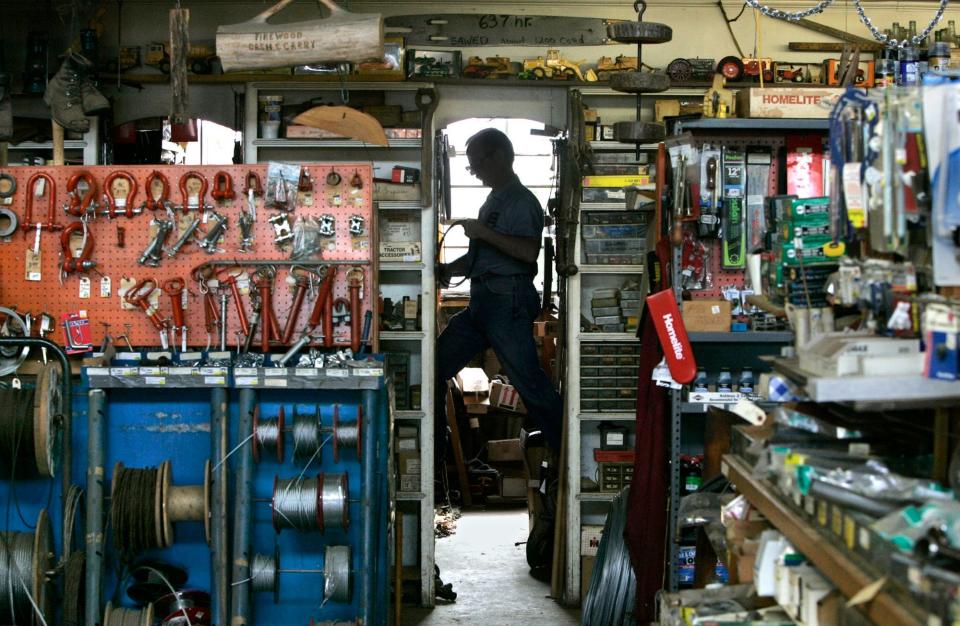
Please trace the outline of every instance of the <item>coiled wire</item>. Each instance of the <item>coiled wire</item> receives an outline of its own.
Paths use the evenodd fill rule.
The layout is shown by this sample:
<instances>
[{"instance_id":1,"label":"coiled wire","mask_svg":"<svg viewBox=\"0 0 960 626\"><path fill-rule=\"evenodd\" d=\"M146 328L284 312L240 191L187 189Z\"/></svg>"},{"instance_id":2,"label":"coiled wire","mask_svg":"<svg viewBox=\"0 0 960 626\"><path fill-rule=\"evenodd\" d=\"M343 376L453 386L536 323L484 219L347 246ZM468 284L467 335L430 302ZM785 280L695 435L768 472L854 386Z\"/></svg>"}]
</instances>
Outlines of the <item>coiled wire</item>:
<instances>
[{"instance_id":1,"label":"coiled wire","mask_svg":"<svg viewBox=\"0 0 960 626\"><path fill-rule=\"evenodd\" d=\"M294 458L294 463L308 462L312 459L320 460L320 450L322 445L321 422L318 411L315 415L295 414L293 422Z\"/></svg>"},{"instance_id":2,"label":"coiled wire","mask_svg":"<svg viewBox=\"0 0 960 626\"><path fill-rule=\"evenodd\" d=\"M277 594L279 587L279 561L277 557L258 553L254 555L251 565L250 572L250 576L251 590L256 593L269 592Z\"/></svg>"},{"instance_id":3,"label":"coiled wire","mask_svg":"<svg viewBox=\"0 0 960 626\"><path fill-rule=\"evenodd\" d=\"M0 623L11 624L32 623L33 608L29 598L29 590L32 586L34 577L33 562L34 533L3 531L0 535Z\"/></svg>"},{"instance_id":4,"label":"coiled wire","mask_svg":"<svg viewBox=\"0 0 960 626\"><path fill-rule=\"evenodd\" d=\"M35 425L34 412L35 390L30 388L18 389L0 389L0 478L31 478L36 476L38 467L34 442Z\"/></svg>"},{"instance_id":5,"label":"coiled wire","mask_svg":"<svg viewBox=\"0 0 960 626\"><path fill-rule=\"evenodd\" d=\"M352 594L351 555L349 546L327 546L325 551L324 568L324 602L331 601L341 603L350 603Z\"/></svg>"},{"instance_id":6,"label":"coiled wire","mask_svg":"<svg viewBox=\"0 0 960 626\"><path fill-rule=\"evenodd\" d=\"M318 530L323 533L328 527L347 529L349 524L347 474L321 474L316 478L297 477L292 479L275 479L272 503L274 527L278 532L288 527L303 532Z\"/></svg>"},{"instance_id":7,"label":"coiled wire","mask_svg":"<svg viewBox=\"0 0 960 626\"><path fill-rule=\"evenodd\" d=\"M105 612L103 626L152 626L153 622L153 615L152 604L143 609L132 609L120 607L114 607L112 603L108 603Z\"/></svg>"},{"instance_id":8,"label":"coiled wire","mask_svg":"<svg viewBox=\"0 0 960 626\"><path fill-rule=\"evenodd\" d=\"M157 529L158 522L155 506L155 496L160 473L158 468L126 468L119 464L114 472L111 506L111 519L115 549L127 556L135 556L147 550L160 547Z\"/></svg>"},{"instance_id":9,"label":"coiled wire","mask_svg":"<svg viewBox=\"0 0 960 626\"><path fill-rule=\"evenodd\" d=\"M282 416L275 419L260 419L256 421L254 429L254 459L259 462L259 457L262 451L276 455L279 462L283 463L283 449Z\"/></svg>"},{"instance_id":10,"label":"coiled wire","mask_svg":"<svg viewBox=\"0 0 960 626\"><path fill-rule=\"evenodd\" d=\"M605 523L593 573L590 582L590 587L583 605L582 622L583 626L611 626L632 623L627 614L634 609L636 593L636 580L624 538L624 530L626 522L629 487L625 487L613 500Z\"/></svg>"},{"instance_id":11,"label":"coiled wire","mask_svg":"<svg viewBox=\"0 0 960 626\"><path fill-rule=\"evenodd\" d=\"M362 410L360 405L357 405L356 420L352 422L341 422L339 413L340 409L340 405L335 405L333 412L334 448L334 458L335 462L339 462L339 457L340 449L342 448L355 450L358 458L360 457L360 444L362 417Z\"/></svg>"}]
</instances>

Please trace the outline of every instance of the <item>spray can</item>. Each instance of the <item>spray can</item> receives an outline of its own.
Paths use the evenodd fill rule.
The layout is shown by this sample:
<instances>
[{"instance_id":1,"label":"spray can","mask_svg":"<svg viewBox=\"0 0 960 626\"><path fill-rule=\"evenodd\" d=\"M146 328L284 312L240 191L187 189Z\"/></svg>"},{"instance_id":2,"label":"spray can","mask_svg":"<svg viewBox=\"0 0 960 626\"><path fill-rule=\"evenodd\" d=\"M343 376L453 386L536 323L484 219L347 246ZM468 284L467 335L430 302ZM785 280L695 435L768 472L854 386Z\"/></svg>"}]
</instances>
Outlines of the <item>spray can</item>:
<instances>
[{"instance_id":1,"label":"spray can","mask_svg":"<svg viewBox=\"0 0 960 626\"><path fill-rule=\"evenodd\" d=\"M928 66L931 71L935 71L942 72L950 69L951 54L950 49L950 44L942 41L934 44L930 49L928 55Z\"/></svg>"}]
</instances>

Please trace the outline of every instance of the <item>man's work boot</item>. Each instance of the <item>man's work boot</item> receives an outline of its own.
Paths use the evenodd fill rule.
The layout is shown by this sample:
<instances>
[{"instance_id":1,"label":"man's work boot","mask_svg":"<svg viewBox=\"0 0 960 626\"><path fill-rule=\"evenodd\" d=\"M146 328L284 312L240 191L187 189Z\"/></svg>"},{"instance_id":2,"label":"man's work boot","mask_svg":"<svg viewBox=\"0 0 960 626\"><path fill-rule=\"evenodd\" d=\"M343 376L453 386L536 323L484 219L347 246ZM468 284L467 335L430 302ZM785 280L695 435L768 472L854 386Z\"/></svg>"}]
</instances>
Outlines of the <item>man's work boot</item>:
<instances>
[{"instance_id":1,"label":"man's work boot","mask_svg":"<svg viewBox=\"0 0 960 626\"><path fill-rule=\"evenodd\" d=\"M72 53L67 57L54 77L49 81L44 96L44 101L50 106L52 118L67 130L80 133L86 133L90 127L90 123L83 110L82 93L81 85L86 76L86 71L93 66L85 57L76 53Z\"/></svg>"},{"instance_id":2,"label":"man's work boot","mask_svg":"<svg viewBox=\"0 0 960 626\"><path fill-rule=\"evenodd\" d=\"M11 74L0 71L0 141L6 141L12 138L13 132L12 104L10 94L10 90Z\"/></svg>"},{"instance_id":3,"label":"man's work boot","mask_svg":"<svg viewBox=\"0 0 960 626\"><path fill-rule=\"evenodd\" d=\"M100 115L109 112L111 105L109 101L97 88L89 77L85 75L81 82L82 106L84 113L88 115Z\"/></svg>"}]
</instances>

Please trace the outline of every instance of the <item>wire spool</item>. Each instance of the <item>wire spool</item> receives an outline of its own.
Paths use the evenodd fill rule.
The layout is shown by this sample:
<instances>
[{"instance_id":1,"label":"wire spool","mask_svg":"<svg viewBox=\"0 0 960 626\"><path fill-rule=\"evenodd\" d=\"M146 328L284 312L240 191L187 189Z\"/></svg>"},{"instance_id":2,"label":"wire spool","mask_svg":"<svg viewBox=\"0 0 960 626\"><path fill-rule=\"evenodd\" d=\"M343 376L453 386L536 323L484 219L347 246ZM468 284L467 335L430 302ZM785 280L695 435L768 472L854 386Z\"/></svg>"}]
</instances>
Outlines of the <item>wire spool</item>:
<instances>
[{"instance_id":1,"label":"wire spool","mask_svg":"<svg viewBox=\"0 0 960 626\"><path fill-rule=\"evenodd\" d=\"M327 546L325 550L323 568L315 570L307 569L284 570L281 566L279 551L275 549L274 555L255 554L251 566L251 590L255 593L273 593L275 605L279 603L280 573L313 574L322 574L324 578L324 602L329 601L348 604L351 600L352 588L352 564L349 546Z\"/></svg>"},{"instance_id":2,"label":"wire spool","mask_svg":"<svg viewBox=\"0 0 960 626\"><path fill-rule=\"evenodd\" d=\"M120 607L114 607L112 602L108 602L105 611L102 626L153 626L154 618L154 614L152 605L148 605L143 609L132 609Z\"/></svg>"},{"instance_id":3,"label":"wire spool","mask_svg":"<svg viewBox=\"0 0 960 626\"><path fill-rule=\"evenodd\" d=\"M34 389L0 389L0 475L10 478L51 477L56 474L61 445L61 393L59 365L49 363L40 370Z\"/></svg>"},{"instance_id":4,"label":"wire spool","mask_svg":"<svg viewBox=\"0 0 960 626\"><path fill-rule=\"evenodd\" d=\"M53 616L53 596L46 573L51 570L54 557L53 542L49 519L45 509L41 509L34 532L0 531L0 624L41 624ZM29 598L35 602L43 617L37 615Z\"/></svg>"},{"instance_id":5,"label":"wire spool","mask_svg":"<svg viewBox=\"0 0 960 626\"><path fill-rule=\"evenodd\" d=\"M318 408L314 415L299 415L295 409L293 419L294 463L307 462L314 458L318 463L321 459L322 433L322 425L318 406Z\"/></svg>"},{"instance_id":6,"label":"wire spool","mask_svg":"<svg viewBox=\"0 0 960 626\"><path fill-rule=\"evenodd\" d=\"M66 562L64 569L64 585L62 615L63 626L83 626L85 611L85 584L86 556L84 551L78 550L71 553Z\"/></svg>"},{"instance_id":7,"label":"wire spool","mask_svg":"<svg viewBox=\"0 0 960 626\"><path fill-rule=\"evenodd\" d=\"M290 528L305 532L316 530L324 533L328 525L332 527L347 530L349 525L347 474L328 474L320 473L317 478L304 478L282 479L275 477L271 506L274 527L277 533L286 528Z\"/></svg>"},{"instance_id":8,"label":"wire spool","mask_svg":"<svg viewBox=\"0 0 960 626\"><path fill-rule=\"evenodd\" d=\"M351 560L350 546L327 546L325 551L324 566L324 601L331 601L341 603L347 603L351 602L352 591Z\"/></svg>"},{"instance_id":9,"label":"wire spool","mask_svg":"<svg viewBox=\"0 0 960 626\"><path fill-rule=\"evenodd\" d=\"M135 582L127 588L127 596L136 603L142 605L151 604L170 593L170 587L181 589L188 579L188 572L181 567L157 560L142 560L133 565L131 569L131 574Z\"/></svg>"},{"instance_id":10,"label":"wire spool","mask_svg":"<svg viewBox=\"0 0 960 626\"><path fill-rule=\"evenodd\" d=\"M5 376L15 372L20 366L26 358L29 352L29 347L20 348L0 348L0 376ZM24 320L14 310L4 307L0 307L0 313L8 318L7 329L5 336L12 337L20 337L29 336L29 330Z\"/></svg>"},{"instance_id":11,"label":"wire spool","mask_svg":"<svg viewBox=\"0 0 960 626\"><path fill-rule=\"evenodd\" d=\"M119 462L115 465L111 490L111 521L114 531L114 543L117 549L125 554L137 554L153 548L170 547L174 544L173 523L188 521L204 522L206 541L210 543L211 477L210 461L206 460L204 471L204 481L203 485L176 486L171 483L172 467L170 461L164 461L159 468L126 468Z\"/></svg>"},{"instance_id":12,"label":"wire spool","mask_svg":"<svg viewBox=\"0 0 960 626\"><path fill-rule=\"evenodd\" d=\"M19 218L14 212L6 208L0 207L0 238L6 238L12 236L17 231L19 224Z\"/></svg>"},{"instance_id":13,"label":"wire spool","mask_svg":"<svg viewBox=\"0 0 960 626\"><path fill-rule=\"evenodd\" d=\"M161 621L162 625L185 624L189 623L194 626L199 626L210 623L210 610L211 598L209 593L196 589L189 589L166 594L154 602L153 606L155 614L165 616Z\"/></svg>"},{"instance_id":14,"label":"wire spool","mask_svg":"<svg viewBox=\"0 0 960 626\"><path fill-rule=\"evenodd\" d=\"M358 404L356 408L356 420L353 422L339 422L339 405L335 405L333 411L333 427L334 461L339 463L339 453L341 446L348 449L355 448L357 455L357 459L361 458L361 449L362 407Z\"/></svg>"},{"instance_id":15,"label":"wire spool","mask_svg":"<svg viewBox=\"0 0 960 626\"><path fill-rule=\"evenodd\" d=\"M279 463L284 463L284 445L285 411L283 406L280 407L278 417L273 420L260 418L260 404L254 406L252 431L253 435L253 457L255 462L259 463L261 450L275 454Z\"/></svg>"}]
</instances>

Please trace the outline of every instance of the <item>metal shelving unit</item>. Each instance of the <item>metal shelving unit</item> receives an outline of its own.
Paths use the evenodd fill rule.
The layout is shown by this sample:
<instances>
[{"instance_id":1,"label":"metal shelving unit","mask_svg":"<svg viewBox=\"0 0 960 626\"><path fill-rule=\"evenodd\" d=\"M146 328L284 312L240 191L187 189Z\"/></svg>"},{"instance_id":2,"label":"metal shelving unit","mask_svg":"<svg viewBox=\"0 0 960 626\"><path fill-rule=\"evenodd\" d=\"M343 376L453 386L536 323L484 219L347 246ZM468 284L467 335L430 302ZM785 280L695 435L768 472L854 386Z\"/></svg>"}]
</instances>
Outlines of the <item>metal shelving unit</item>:
<instances>
[{"instance_id":1,"label":"metal shelving unit","mask_svg":"<svg viewBox=\"0 0 960 626\"><path fill-rule=\"evenodd\" d=\"M403 511L408 514L415 508L419 521L419 538L414 544L419 546L419 575L422 606L433 606L435 601L434 576L434 439L433 435L435 371L436 316L433 305L436 287L433 264L425 262L387 262L379 264L379 284L408 286L423 298L421 317L423 331L380 331L381 351L397 350L410 353L415 358L419 355L419 376L411 376L411 380L419 379L421 386L421 404L418 410L398 410L392 412L394 422L418 426L420 435L421 486L418 492L397 492L395 501L404 503ZM352 91L386 91L388 101L398 101L407 109L415 108L413 96L419 88L433 88L433 83L415 82L332 82L299 79L276 81L267 78L247 83L245 92L244 155L247 162L260 162L274 158L290 159L294 155L305 161L338 161L346 149L348 159L419 163L422 146L433 136L433 128L422 129L423 138L389 139L389 146L379 146L346 139L258 139L258 95L262 92L286 94L292 99L303 99L306 94L339 94L342 88ZM437 224L431 197L427 203L419 200L402 201L374 200L376 211L415 211L420 213L420 236L422 259L435 258Z\"/></svg>"},{"instance_id":2,"label":"metal shelving unit","mask_svg":"<svg viewBox=\"0 0 960 626\"><path fill-rule=\"evenodd\" d=\"M82 156L82 165L95 165L99 164L100 144L99 121L96 117L90 117L91 123L90 130L84 134L83 139L75 140L64 140L65 155L69 158L79 152ZM52 154L52 142L42 142L24 141L17 144L6 144L10 159L9 167L21 165L15 159L16 153L31 153L42 152Z\"/></svg>"},{"instance_id":3,"label":"metal shelving unit","mask_svg":"<svg viewBox=\"0 0 960 626\"><path fill-rule=\"evenodd\" d=\"M723 132L728 131L827 131L829 127L829 119L790 119L768 118L763 119L733 118L718 119L710 118L703 118L695 120L678 120L676 133L694 129L698 130Z\"/></svg>"},{"instance_id":4,"label":"metal shelving unit","mask_svg":"<svg viewBox=\"0 0 960 626\"><path fill-rule=\"evenodd\" d=\"M583 412L578 415L579 420L584 421L632 421L636 420L636 415L632 413L604 412Z\"/></svg>"}]
</instances>

